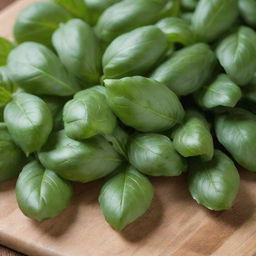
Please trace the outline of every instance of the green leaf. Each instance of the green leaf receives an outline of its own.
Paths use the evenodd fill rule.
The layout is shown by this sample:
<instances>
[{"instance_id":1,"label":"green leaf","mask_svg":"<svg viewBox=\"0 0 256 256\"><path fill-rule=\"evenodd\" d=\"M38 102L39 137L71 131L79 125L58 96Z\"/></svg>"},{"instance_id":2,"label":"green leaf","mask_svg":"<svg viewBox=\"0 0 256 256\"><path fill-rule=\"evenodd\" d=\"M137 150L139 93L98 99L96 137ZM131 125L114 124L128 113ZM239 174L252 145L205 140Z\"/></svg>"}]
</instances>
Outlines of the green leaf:
<instances>
[{"instance_id":1,"label":"green leaf","mask_svg":"<svg viewBox=\"0 0 256 256\"><path fill-rule=\"evenodd\" d=\"M100 207L108 223L115 229L119 231L123 229L128 225L143 215L149 208L151 204L154 192L153 187L149 180L145 176L140 173L134 168L132 166L128 166L121 172L110 178L104 185L100 193L99 199Z\"/></svg>"},{"instance_id":2,"label":"green leaf","mask_svg":"<svg viewBox=\"0 0 256 256\"><path fill-rule=\"evenodd\" d=\"M50 111L46 103L38 97L36 96L25 93L15 93L12 100L5 108L4 115L4 119L8 129L12 137L16 144L20 146L24 152L28 155L40 149L46 141L52 129L52 116Z\"/></svg>"},{"instance_id":3,"label":"green leaf","mask_svg":"<svg viewBox=\"0 0 256 256\"><path fill-rule=\"evenodd\" d=\"M238 3L239 3L239 7L240 13L245 22L249 25L255 28L256 28L256 1L254 0L239 0Z\"/></svg>"},{"instance_id":4,"label":"green leaf","mask_svg":"<svg viewBox=\"0 0 256 256\"><path fill-rule=\"evenodd\" d=\"M157 27L161 29L171 43L180 43L184 45L190 45L194 43L195 41L195 37L193 32L192 31L188 22L180 18L174 17L170 17L160 20L156 25Z\"/></svg>"},{"instance_id":5,"label":"green leaf","mask_svg":"<svg viewBox=\"0 0 256 256\"><path fill-rule=\"evenodd\" d=\"M32 161L24 167L18 178L16 186L16 196L18 204L23 213L28 217L32 218L38 221L42 221L47 219L52 218L60 214L68 205L72 195L72 187L70 183L62 179L56 175L53 171L45 169L40 163L36 161Z\"/></svg>"},{"instance_id":6,"label":"green leaf","mask_svg":"<svg viewBox=\"0 0 256 256\"><path fill-rule=\"evenodd\" d=\"M36 42L41 43L49 47L52 47L51 38L52 34L58 27L60 23L65 22L72 18L72 15L60 6L52 2L37 2L33 3L22 10L16 20L13 33L15 38L18 43L21 43L27 41L32 41Z\"/></svg>"},{"instance_id":7,"label":"green leaf","mask_svg":"<svg viewBox=\"0 0 256 256\"><path fill-rule=\"evenodd\" d=\"M6 65L7 61L7 58L9 54L14 47L14 44L12 43L8 40L2 37L0 37L0 66L2 66Z\"/></svg>"},{"instance_id":8,"label":"green leaf","mask_svg":"<svg viewBox=\"0 0 256 256\"><path fill-rule=\"evenodd\" d=\"M214 108L219 106L230 107L234 107L242 97L242 93L240 87L231 81L229 77L225 74L219 74L215 81L208 85L203 87L200 91L197 92L195 96L196 100L200 107L208 109Z\"/></svg>"},{"instance_id":9,"label":"green leaf","mask_svg":"<svg viewBox=\"0 0 256 256\"><path fill-rule=\"evenodd\" d=\"M256 132L255 134L256 126L256 116L250 112L246 110L238 108L230 109L229 113L225 113L216 117L215 128L217 137L219 141L240 165L248 170L256 172L256 163L255 159L256 151Z\"/></svg>"},{"instance_id":10,"label":"green leaf","mask_svg":"<svg viewBox=\"0 0 256 256\"><path fill-rule=\"evenodd\" d=\"M104 80L105 85L107 88L107 101L112 110L120 119L123 123L136 129L143 132L149 132L164 131L181 122L184 115L184 110L177 96L165 86L151 79L137 76L135 77L129 77L118 80Z\"/></svg>"},{"instance_id":11,"label":"green leaf","mask_svg":"<svg viewBox=\"0 0 256 256\"><path fill-rule=\"evenodd\" d=\"M59 5L63 7L72 14L76 17L80 18L86 21L86 22L90 22L90 12L88 6L87 8L86 0L52 0L55 2Z\"/></svg>"},{"instance_id":12,"label":"green leaf","mask_svg":"<svg viewBox=\"0 0 256 256\"><path fill-rule=\"evenodd\" d=\"M174 147L182 156L187 157L202 156L203 160L208 160L212 159L214 150L213 139L210 130L209 126L205 118L199 113L195 111L186 111L186 117L183 123L175 129L172 135Z\"/></svg>"},{"instance_id":13,"label":"green leaf","mask_svg":"<svg viewBox=\"0 0 256 256\"><path fill-rule=\"evenodd\" d=\"M183 8L190 11L194 11L197 6L199 2L199 0L181 0L181 4L182 8Z\"/></svg>"},{"instance_id":14,"label":"green leaf","mask_svg":"<svg viewBox=\"0 0 256 256\"><path fill-rule=\"evenodd\" d=\"M151 70L163 57L167 50L168 44L167 40L165 36L161 31L161 30L154 26L146 26L137 29L125 34L118 37L109 45L104 54L103 59L103 68L104 78L113 79L136 75L141 75L145 74Z\"/></svg>"},{"instance_id":15,"label":"green leaf","mask_svg":"<svg viewBox=\"0 0 256 256\"><path fill-rule=\"evenodd\" d=\"M115 152L113 148L103 137L99 136L83 141L75 141L66 136L64 131L60 131L60 132L52 134L44 147L39 154L40 161L46 168L54 171L63 178L71 181L86 182L92 181L106 176L116 169L120 165L121 161L119 155Z\"/></svg>"},{"instance_id":16,"label":"green leaf","mask_svg":"<svg viewBox=\"0 0 256 256\"><path fill-rule=\"evenodd\" d=\"M27 42L22 44L13 50L10 54L8 60L8 68L10 79L16 83L22 88L26 90L27 92L40 95L46 95L69 96L73 94L80 89L77 83L73 77L67 73L64 67L59 60L55 54L46 47L40 44L31 42Z\"/></svg>"},{"instance_id":17,"label":"green leaf","mask_svg":"<svg viewBox=\"0 0 256 256\"><path fill-rule=\"evenodd\" d=\"M117 124L116 118L108 105L106 100L106 96L97 89L101 86L97 86L85 90L80 92L71 100L67 102L64 108L63 116L65 129L66 134L71 138L80 140L89 138L99 134L111 134L115 128ZM105 90L104 86L101 88Z\"/></svg>"},{"instance_id":18,"label":"green leaf","mask_svg":"<svg viewBox=\"0 0 256 256\"><path fill-rule=\"evenodd\" d=\"M220 63L227 73L232 80L236 83L241 86L248 84L253 77L256 70L256 35L255 31L247 27L240 27L237 32L225 38L220 44L217 49L217 56Z\"/></svg>"},{"instance_id":19,"label":"green leaf","mask_svg":"<svg viewBox=\"0 0 256 256\"><path fill-rule=\"evenodd\" d=\"M174 53L168 60L163 63L152 73L151 78L152 78L166 85L174 92L178 95L182 96L190 94L200 89L203 85L209 78L211 76L216 63L216 59L214 54L208 45L201 43L200 43L184 48Z\"/></svg>"},{"instance_id":20,"label":"green leaf","mask_svg":"<svg viewBox=\"0 0 256 256\"><path fill-rule=\"evenodd\" d=\"M215 150L214 156L212 160L207 162L200 160L199 158L191 159L190 163L189 180L189 189L192 196L197 202L198 204L202 205L211 210L219 211L223 210L227 210L231 208L237 195L239 188L240 181L239 174L232 160L219 150Z\"/></svg>"},{"instance_id":21,"label":"green leaf","mask_svg":"<svg viewBox=\"0 0 256 256\"><path fill-rule=\"evenodd\" d=\"M6 66L1 66L0 69L0 87L3 87L5 89L10 93L14 93L16 91L17 87L17 85L12 81L11 81L9 72Z\"/></svg>"},{"instance_id":22,"label":"green leaf","mask_svg":"<svg viewBox=\"0 0 256 256\"><path fill-rule=\"evenodd\" d=\"M234 23L238 16L238 0L200 0L194 13L192 20L192 27L198 38L200 40L208 42L211 42L219 38L220 35L228 30Z\"/></svg>"},{"instance_id":23,"label":"green leaf","mask_svg":"<svg viewBox=\"0 0 256 256\"><path fill-rule=\"evenodd\" d=\"M144 174L154 176L177 176L186 170L186 164L184 160L175 150L172 141L167 137L163 135L159 134L138 134L131 139L129 146L128 152L129 158L129 162Z\"/></svg>"},{"instance_id":24,"label":"green leaf","mask_svg":"<svg viewBox=\"0 0 256 256\"><path fill-rule=\"evenodd\" d=\"M0 107L2 107L6 105L6 104L12 100L12 95L4 88L0 86Z\"/></svg>"},{"instance_id":25,"label":"green leaf","mask_svg":"<svg viewBox=\"0 0 256 256\"><path fill-rule=\"evenodd\" d=\"M170 16L176 16L179 11L179 1L175 0L138 0L134 1L122 1L108 8L100 17L96 26L96 32L99 37L105 42L109 43L115 38L120 35L130 31L139 27L153 24L162 18Z\"/></svg>"},{"instance_id":26,"label":"green leaf","mask_svg":"<svg viewBox=\"0 0 256 256\"><path fill-rule=\"evenodd\" d=\"M25 163L25 157L23 153L16 145L13 141L4 123L0 123L0 182L4 182L5 181L13 178L17 176L22 169L22 168Z\"/></svg>"},{"instance_id":27,"label":"green leaf","mask_svg":"<svg viewBox=\"0 0 256 256\"><path fill-rule=\"evenodd\" d=\"M66 23L61 25L54 33L52 38L53 44L59 56L61 61L70 73L71 73L79 79L84 87L88 87L88 85L94 85L99 83L101 74L101 51L99 42L92 28L81 20L77 19L73 19Z\"/></svg>"},{"instance_id":28,"label":"green leaf","mask_svg":"<svg viewBox=\"0 0 256 256\"><path fill-rule=\"evenodd\" d=\"M249 84L243 87L243 94L244 98L256 103L256 73L255 73L253 78L249 83Z\"/></svg>"}]
</instances>

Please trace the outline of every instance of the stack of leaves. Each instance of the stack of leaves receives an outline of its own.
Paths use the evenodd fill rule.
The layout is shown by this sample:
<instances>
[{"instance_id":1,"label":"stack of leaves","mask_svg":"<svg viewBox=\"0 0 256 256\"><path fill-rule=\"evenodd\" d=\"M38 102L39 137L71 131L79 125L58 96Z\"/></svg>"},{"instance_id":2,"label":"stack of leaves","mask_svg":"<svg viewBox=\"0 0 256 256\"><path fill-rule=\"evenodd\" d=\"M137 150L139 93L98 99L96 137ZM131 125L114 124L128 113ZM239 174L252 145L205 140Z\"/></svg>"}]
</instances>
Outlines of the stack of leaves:
<instances>
[{"instance_id":1,"label":"stack of leaves","mask_svg":"<svg viewBox=\"0 0 256 256\"><path fill-rule=\"evenodd\" d=\"M251 0L73 0L57 0L33 3L19 14L14 29L15 44L1 38L0 43L0 98L1 110L0 139L0 182L5 181L19 175L16 187L17 200L20 208L25 215L40 221L56 216L66 208L72 196L72 182L90 182L104 177L104 183L99 196L99 204L106 219L114 229L121 230L146 212L152 203L154 191L148 176L188 176L188 185L191 195L200 204L215 211L231 209L238 192L240 180L238 171L233 161L252 172L256 172L256 66L256 2Z\"/></svg>"}]
</instances>

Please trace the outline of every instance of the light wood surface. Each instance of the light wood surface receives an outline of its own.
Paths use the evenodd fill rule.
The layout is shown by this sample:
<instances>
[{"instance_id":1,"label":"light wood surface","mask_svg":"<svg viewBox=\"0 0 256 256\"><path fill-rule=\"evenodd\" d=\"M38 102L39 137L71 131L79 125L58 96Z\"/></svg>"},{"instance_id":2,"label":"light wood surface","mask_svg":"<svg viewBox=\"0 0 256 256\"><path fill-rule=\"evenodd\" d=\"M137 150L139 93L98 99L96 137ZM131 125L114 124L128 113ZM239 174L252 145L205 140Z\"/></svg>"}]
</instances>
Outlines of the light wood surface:
<instances>
[{"instance_id":1,"label":"light wood surface","mask_svg":"<svg viewBox=\"0 0 256 256\"><path fill-rule=\"evenodd\" d=\"M32 256L211 256L256 256L256 216L255 212L256 202L256 174L241 170L241 187L239 196L232 210L224 212L211 212L199 206L193 201L188 193L185 176L174 178L158 178L152 179L156 192L152 207L144 216L120 233L113 231L104 220L97 203L97 199L102 181L86 184L76 184L72 203L62 214L54 219L39 223L26 218L19 210L15 199L14 186L16 181L10 181L0 185L0 243L16 250ZM17 13L23 6L35 0L20 0L0 14L0 36L6 36L11 38L11 28Z\"/></svg>"}]
</instances>

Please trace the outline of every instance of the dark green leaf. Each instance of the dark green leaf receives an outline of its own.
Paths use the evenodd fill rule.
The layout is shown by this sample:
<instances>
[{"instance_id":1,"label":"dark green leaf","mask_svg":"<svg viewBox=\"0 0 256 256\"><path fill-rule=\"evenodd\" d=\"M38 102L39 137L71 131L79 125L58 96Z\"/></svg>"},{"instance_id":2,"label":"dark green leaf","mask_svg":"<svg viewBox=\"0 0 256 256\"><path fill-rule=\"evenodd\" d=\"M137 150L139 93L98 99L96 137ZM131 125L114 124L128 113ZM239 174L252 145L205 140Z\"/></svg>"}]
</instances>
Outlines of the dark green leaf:
<instances>
[{"instance_id":1,"label":"dark green leaf","mask_svg":"<svg viewBox=\"0 0 256 256\"><path fill-rule=\"evenodd\" d=\"M118 173L114 176L109 179L102 188L99 198L100 207L108 223L115 229L119 231L123 229L128 225L143 215L149 208L151 204L154 192L153 187L148 179L131 166L127 166L122 172Z\"/></svg>"},{"instance_id":2,"label":"dark green leaf","mask_svg":"<svg viewBox=\"0 0 256 256\"><path fill-rule=\"evenodd\" d=\"M175 94L165 86L156 81L148 78L136 76L137 77L129 77L118 80L112 80L108 79L104 81L107 88L107 101L112 110L121 120L125 124L143 132L151 132L167 130L176 124L182 121L184 114L183 108L179 100Z\"/></svg>"},{"instance_id":3,"label":"dark green leaf","mask_svg":"<svg viewBox=\"0 0 256 256\"><path fill-rule=\"evenodd\" d=\"M232 80L236 83L241 86L248 84L253 77L255 73L256 69L256 35L255 31L247 27L240 27L237 32L225 38L220 44L217 49L217 56L220 63L227 73Z\"/></svg>"},{"instance_id":4,"label":"dark green leaf","mask_svg":"<svg viewBox=\"0 0 256 256\"><path fill-rule=\"evenodd\" d=\"M62 177L68 180L83 182L89 182L106 176L116 169L121 162L119 155L114 150L110 144L102 137L98 136L84 141L75 141L66 136L64 130L51 135L46 145L39 154L39 158L42 164L47 168L54 171Z\"/></svg>"},{"instance_id":5,"label":"dark green leaf","mask_svg":"<svg viewBox=\"0 0 256 256\"><path fill-rule=\"evenodd\" d=\"M159 134L140 134L133 137L130 143L128 152L129 158L130 163L134 166L140 171L145 174L155 176L177 176L186 170L186 163L182 158L175 150L172 141L167 137L163 135Z\"/></svg>"},{"instance_id":6,"label":"dark green leaf","mask_svg":"<svg viewBox=\"0 0 256 256\"><path fill-rule=\"evenodd\" d=\"M25 166L19 176L16 186L16 197L20 208L25 215L38 221L42 221L46 219L52 218L58 215L67 207L72 195L72 187L70 183L62 179L56 175L53 171L45 169L41 164L36 161L33 161Z\"/></svg>"},{"instance_id":7,"label":"dark green leaf","mask_svg":"<svg viewBox=\"0 0 256 256\"><path fill-rule=\"evenodd\" d=\"M240 165L248 170L256 172L256 163L255 159L256 151L256 115L255 115L248 111L243 109L236 108L229 111L229 113L225 113L221 115L216 117L216 121L215 126L217 137L219 141L227 150Z\"/></svg>"},{"instance_id":8,"label":"dark green leaf","mask_svg":"<svg viewBox=\"0 0 256 256\"><path fill-rule=\"evenodd\" d=\"M238 3L239 3L239 7L240 13L247 24L255 28L256 28L256 1L254 0L239 0Z\"/></svg>"},{"instance_id":9,"label":"dark green leaf","mask_svg":"<svg viewBox=\"0 0 256 256\"><path fill-rule=\"evenodd\" d=\"M201 43L191 46L187 47L178 51L169 59L158 67L153 73L150 77L166 85L173 91L178 95L182 96L187 95L196 91L207 81L212 73L215 66L216 60L215 56L208 45Z\"/></svg>"},{"instance_id":10,"label":"dark green leaf","mask_svg":"<svg viewBox=\"0 0 256 256\"><path fill-rule=\"evenodd\" d=\"M227 210L231 208L237 195L239 188L240 180L238 172L232 160L219 150L215 150L214 156L212 160L207 162L203 161L198 158L194 159L191 159L190 163L189 180L189 189L192 196L197 202L197 203L206 207L211 210L219 211L223 210Z\"/></svg>"},{"instance_id":11,"label":"dark green leaf","mask_svg":"<svg viewBox=\"0 0 256 256\"><path fill-rule=\"evenodd\" d=\"M199 0L181 0L181 5L184 9L192 11L194 11L194 10L197 6L199 2Z\"/></svg>"},{"instance_id":12,"label":"dark green leaf","mask_svg":"<svg viewBox=\"0 0 256 256\"><path fill-rule=\"evenodd\" d=\"M30 93L42 95L48 95L67 96L72 95L80 89L73 77L68 74L63 66L60 61L55 54L46 47L40 44L31 42L27 42L22 44L13 50L10 54L8 60L8 67L10 78L15 82L21 87Z\"/></svg>"},{"instance_id":13,"label":"dark green leaf","mask_svg":"<svg viewBox=\"0 0 256 256\"><path fill-rule=\"evenodd\" d=\"M101 72L101 51L99 43L93 30L91 27L81 20L77 19L73 19L66 23L61 25L56 31L53 35L53 44L62 62L69 72L71 73L79 79L83 85L85 87L89 85L94 85L99 83Z\"/></svg>"},{"instance_id":14,"label":"dark green leaf","mask_svg":"<svg viewBox=\"0 0 256 256\"><path fill-rule=\"evenodd\" d=\"M14 47L14 44L7 40L7 39L0 37L0 66L2 66L6 65L7 61L7 58L9 54Z\"/></svg>"},{"instance_id":15,"label":"dark green leaf","mask_svg":"<svg viewBox=\"0 0 256 256\"><path fill-rule=\"evenodd\" d=\"M52 129L52 116L50 111L46 103L38 97L36 96L25 93L15 93L12 100L5 108L4 115L4 119L8 129L12 137L16 144L20 146L24 152L28 155L40 149L46 141Z\"/></svg>"}]
</instances>

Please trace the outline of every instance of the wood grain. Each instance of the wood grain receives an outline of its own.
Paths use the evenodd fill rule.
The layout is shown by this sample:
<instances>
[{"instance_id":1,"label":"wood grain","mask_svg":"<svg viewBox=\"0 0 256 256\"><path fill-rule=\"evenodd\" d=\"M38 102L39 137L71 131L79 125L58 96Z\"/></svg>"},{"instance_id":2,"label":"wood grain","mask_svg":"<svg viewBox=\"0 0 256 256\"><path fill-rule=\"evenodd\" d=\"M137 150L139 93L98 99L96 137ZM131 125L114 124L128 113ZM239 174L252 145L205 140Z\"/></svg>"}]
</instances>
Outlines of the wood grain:
<instances>
[{"instance_id":1,"label":"wood grain","mask_svg":"<svg viewBox=\"0 0 256 256\"><path fill-rule=\"evenodd\" d=\"M154 256L256 256L256 216L255 212L256 204L256 174L241 170L241 186L239 195L232 210L224 212L211 212L199 206L191 198L188 191L185 176L173 178L157 178L151 179L156 189L154 201L151 208L144 216L120 233L113 231L105 221L98 207L97 198L102 182L94 182L87 184L75 184L73 200L69 207L59 217L40 223L36 222L25 217L18 208L14 191L15 181L5 182L0 188L0 243L31 256ZM21 0L0 15L0 24L6 24L0 28L0 36L7 36L11 39L11 28L17 13L22 7L34 0Z\"/></svg>"}]
</instances>

